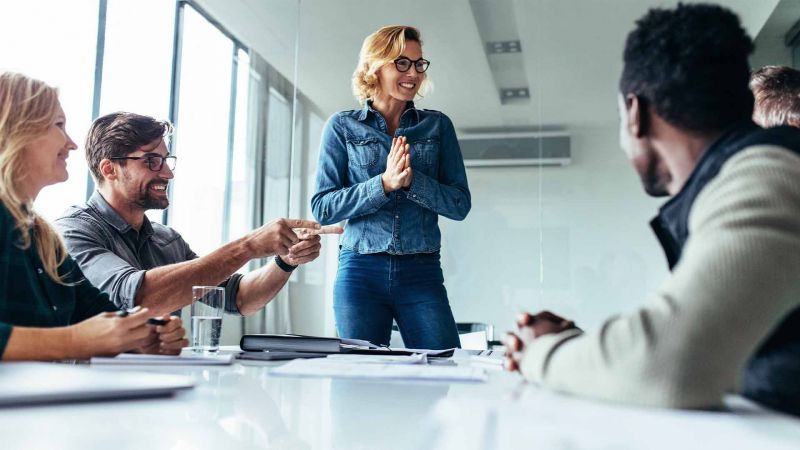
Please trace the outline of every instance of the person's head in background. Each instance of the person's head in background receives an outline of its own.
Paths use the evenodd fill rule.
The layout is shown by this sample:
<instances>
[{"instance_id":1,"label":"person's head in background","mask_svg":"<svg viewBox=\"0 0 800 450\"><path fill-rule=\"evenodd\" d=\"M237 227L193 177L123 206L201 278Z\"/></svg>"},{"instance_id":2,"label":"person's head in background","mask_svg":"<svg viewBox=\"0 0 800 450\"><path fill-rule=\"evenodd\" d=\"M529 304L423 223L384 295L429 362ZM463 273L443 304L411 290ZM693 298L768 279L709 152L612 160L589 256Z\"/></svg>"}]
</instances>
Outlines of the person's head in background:
<instances>
[{"instance_id":1,"label":"person's head in background","mask_svg":"<svg viewBox=\"0 0 800 450\"><path fill-rule=\"evenodd\" d=\"M41 81L16 73L1 73L0 78L0 200L10 213L20 234L23 247L27 248L33 243L48 275L57 282L63 282L57 268L64 260L67 254L61 238L48 223L32 209L33 202L45 186L65 181L68 177L66 162L69 152L78 148L66 132L66 118L58 98L57 90Z\"/></svg>"},{"instance_id":2,"label":"person's head in background","mask_svg":"<svg viewBox=\"0 0 800 450\"><path fill-rule=\"evenodd\" d=\"M101 194L115 209L122 208L135 214L141 214L150 209L165 209L170 204L167 195L168 182L174 177L175 157L169 156L166 141L173 129L170 123L145 116L127 112L116 112L101 117L95 120L88 133L85 148L87 162Z\"/></svg>"},{"instance_id":3,"label":"person's head in background","mask_svg":"<svg viewBox=\"0 0 800 450\"><path fill-rule=\"evenodd\" d=\"M753 96L748 87L750 72L748 58L754 47L736 15L726 8L707 4L679 4L675 9L654 9L637 21L635 29L628 35L624 52L624 67L619 86L620 142L638 173L647 193L654 196L675 195L684 184L702 153L723 131L737 123L750 120L753 109Z\"/></svg>"},{"instance_id":4,"label":"person's head in background","mask_svg":"<svg viewBox=\"0 0 800 450\"><path fill-rule=\"evenodd\" d=\"M423 59L421 34L418 29L408 26L388 26L382 28L369 36L364 40L360 53L358 64L352 78L353 93L360 103L377 100L384 102L394 100L406 102L413 101L420 90L424 93L428 82L425 72L430 62Z\"/></svg>"},{"instance_id":5,"label":"person's head in background","mask_svg":"<svg viewBox=\"0 0 800 450\"><path fill-rule=\"evenodd\" d=\"M800 128L800 71L784 66L774 66L770 65L753 72L750 81L750 86L755 98L755 106L753 114L753 120L762 127L767 128L783 125L791 126Z\"/></svg>"}]
</instances>

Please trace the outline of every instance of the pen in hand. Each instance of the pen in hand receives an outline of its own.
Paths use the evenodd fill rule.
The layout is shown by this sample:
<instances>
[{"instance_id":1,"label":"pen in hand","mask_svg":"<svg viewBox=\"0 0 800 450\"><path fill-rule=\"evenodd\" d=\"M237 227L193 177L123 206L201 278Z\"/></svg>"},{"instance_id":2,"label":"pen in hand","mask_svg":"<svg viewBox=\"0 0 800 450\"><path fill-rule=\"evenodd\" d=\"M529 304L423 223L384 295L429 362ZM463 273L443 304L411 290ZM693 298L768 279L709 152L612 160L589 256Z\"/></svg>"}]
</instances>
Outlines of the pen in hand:
<instances>
[{"instance_id":1,"label":"pen in hand","mask_svg":"<svg viewBox=\"0 0 800 450\"><path fill-rule=\"evenodd\" d=\"M150 318L147 320L147 324L151 325L160 326L165 326L168 322L167 320L155 318ZM117 316L122 317L126 317L130 314L136 312L140 307L136 307L129 310L125 309L122 309L116 312Z\"/></svg>"}]
</instances>

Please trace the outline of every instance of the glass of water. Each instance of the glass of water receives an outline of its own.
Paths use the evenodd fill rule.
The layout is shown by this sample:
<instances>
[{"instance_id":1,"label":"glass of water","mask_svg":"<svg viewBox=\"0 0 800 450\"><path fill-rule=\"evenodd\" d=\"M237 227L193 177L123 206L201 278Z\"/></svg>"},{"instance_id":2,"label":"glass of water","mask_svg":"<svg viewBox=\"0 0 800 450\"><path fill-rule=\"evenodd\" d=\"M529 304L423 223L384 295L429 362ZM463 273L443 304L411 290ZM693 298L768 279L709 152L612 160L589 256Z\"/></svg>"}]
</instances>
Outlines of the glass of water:
<instances>
[{"instance_id":1,"label":"glass of water","mask_svg":"<svg viewBox=\"0 0 800 450\"><path fill-rule=\"evenodd\" d=\"M218 352L222 323L222 318L225 302L225 289L215 286L193 286L192 291L193 302L191 306L192 335L191 348L195 353Z\"/></svg>"}]
</instances>

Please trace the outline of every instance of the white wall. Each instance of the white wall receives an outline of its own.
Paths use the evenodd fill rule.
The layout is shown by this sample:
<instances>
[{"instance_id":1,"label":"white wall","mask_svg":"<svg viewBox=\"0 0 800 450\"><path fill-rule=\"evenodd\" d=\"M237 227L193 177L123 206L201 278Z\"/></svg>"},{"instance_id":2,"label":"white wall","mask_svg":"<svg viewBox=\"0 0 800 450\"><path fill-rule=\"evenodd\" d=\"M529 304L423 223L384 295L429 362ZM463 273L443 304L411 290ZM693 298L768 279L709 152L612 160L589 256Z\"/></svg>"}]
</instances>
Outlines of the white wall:
<instances>
[{"instance_id":1,"label":"white wall","mask_svg":"<svg viewBox=\"0 0 800 450\"><path fill-rule=\"evenodd\" d=\"M761 35L754 40L756 49L750 59L751 67L757 69L767 65L779 65L792 66L792 58L791 49L785 46L783 36Z\"/></svg>"},{"instance_id":2,"label":"white wall","mask_svg":"<svg viewBox=\"0 0 800 450\"><path fill-rule=\"evenodd\" d=\"M460 322L486 322L494 324L498 335L509 328L519 311L548 309L578 321L584 327L593 327L610 314L628 310L643 302L663 280L668 272L662 252L647 223L662 202L647 197L641 189L638 178L619 147L616 128L576 130L572 140L573 164L559 168L479 168L467 170L473 201L472 211L464 222L442 221L443 241L443 264L447 288L456 319ZM542 179L542 209L538 209L539 175ZM542 245L539 240L541 226L544 230Z\"/></svg>"},{"instance_id":3,"label":"white wall","mask_svg":"<svg viewBox=\"0 0 800 450\"><path fill-rule=\"evenodd\" d=\"M613 102L603 106L610 120L605 128L580 129L573 131L573 164L563 168L540 168L470 169L468 174L473 197L473 210L464 222L441 221L443 236L443 263L446 283L457 322L477 321L495 324L497 334L510 327L518 311L548 309L574 319L584 328L593 328L611 314L630 310L645 301L668 274L663 254L647 223L663 201L646 197L635 174L618 145ZM201 0L202 4L246 44L251 45L289 78L293 64L294 26L297 22L296 3L283 0L245 0L233 3L221 0ZM323 14L325 2L304 2L301 41L301 75L325 73L308 86L314 92L332 92L328 86L345 89L357 41L342 44L342 25ZM333 335L331 293L336 267L336 238L327 240L325 255L293 276L290 286L293 331L300 333ZM307 50L323 40L314 37L314 17L325 16L323 24L337 29L335 33L322 26L315 31L346 50L322 53L339 55L347 70L313 66L317 58ZM755 2L748 0L728 0L722 2L737 9L750 33L757 34L778 0ZM760 43L752 65L782 62L788 55L773 41ZM621 38L616 30L610 38L592 31L591 42L612 39L613 54L608 52L609 64L618 64ZM360 1L345 2L340 12L369 14L370 20L354 20L362 24L375 20L375 10L359 7ZM315 143L308 141L310 152L304 174L314 174L317 154ZM429 107L440 110L447 103L432 94ZM590 70L592 85L609 90L608 83L596 83L597 75ZM552 120L551 104L538 119ZM456 116L458 108L444 107L445 112ZM539 209L539 176L543 185L541 205ZM599 72L611 71L616 78L618 71L604 67ZM459 95L467 100L470 108L475 98ZM396 17L397 11L387 6L386 10ZM322 105L326 98L311 98ZM342 78L331 74L343 72ZM477 126L457 122L460 126Z\"/></svg>"},{"instance_id":4,"label":"white wall","mask_svg":"<svg viewBox=\"0 0 800 450\"><path fill-rule=\"evenodd\" d=\"M565 167L540 169L536 167L467 169L474 207L465 222L441 219L443 238L442 259L446 285L456 320L460 322L485 322L495 325L496 338L512 326L515 315L520 311L548 309L573 319L585 328L592 328L612 314L630 310L645 301L668 274L664 255L647 225L663 200L648 198L642 190L637 176L619 147L616 127L576 130L572 135L573 164ZM331 295L336 268L336 238L326 240L326 254L293 277L291 288L293 329L295 333L334 335ZM307 168L314 172L316 151L312 150ZM542 209L538 207L540 174L542 183ZM541 246L539 229L544 226Z\"/></svg>"}]
</instances>

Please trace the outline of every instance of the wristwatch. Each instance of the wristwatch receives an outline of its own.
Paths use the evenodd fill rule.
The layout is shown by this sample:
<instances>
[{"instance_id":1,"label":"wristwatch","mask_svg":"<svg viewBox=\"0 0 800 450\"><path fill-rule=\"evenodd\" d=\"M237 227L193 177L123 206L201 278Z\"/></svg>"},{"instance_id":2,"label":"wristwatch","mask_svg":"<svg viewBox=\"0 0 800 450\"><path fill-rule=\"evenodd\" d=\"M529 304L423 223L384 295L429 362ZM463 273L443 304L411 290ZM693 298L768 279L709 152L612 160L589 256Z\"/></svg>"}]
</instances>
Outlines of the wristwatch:
<instances>
[{"instance_id":1,"label":"wristwatch","mask_svg":"<svg viewBox=\"0 0 800 450\"><path fill-rule=\"evenodd\" d=\"M287 264L279 255L275 255L274 260L276 264L279 268L285 272L289 273L295 270L298 266Z\"/></svg>"}]
</instances>

